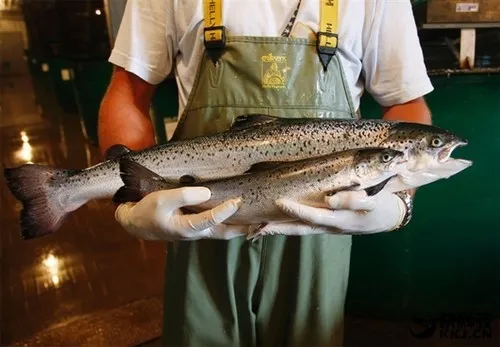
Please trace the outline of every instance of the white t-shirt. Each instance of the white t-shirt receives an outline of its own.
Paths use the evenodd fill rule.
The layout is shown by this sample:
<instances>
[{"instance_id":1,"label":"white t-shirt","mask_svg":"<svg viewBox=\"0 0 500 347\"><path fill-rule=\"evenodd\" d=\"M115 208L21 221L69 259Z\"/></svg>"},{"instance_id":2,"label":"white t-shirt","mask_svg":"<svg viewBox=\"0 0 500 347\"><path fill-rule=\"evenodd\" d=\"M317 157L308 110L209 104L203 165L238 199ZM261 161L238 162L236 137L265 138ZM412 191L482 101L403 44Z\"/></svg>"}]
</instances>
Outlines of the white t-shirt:
<instances>
[{"instance_id":1,"label":"white t-shirt","mask_svg":"<svg viewBox=\"0 0 500 347\"><path fill-rule=\"evenodd\" d=\"M339 3L339 55L345 71L355 107L359 107L360 98L365 88L381 106L403 103L431 92L433 88L426 71L411 6L410 0L344 0ZM183 110L192 87L203 49L203 0L128 0L116 41L108 61L129 70L151 84L159 84L174 68L179 90L179 113ZM227 35L279 36L287 24L299 0L223 0L222 20L227 29ZM318 0L302 0L291 36L301 37L318 31L320 5Z\"/></svg>"}]
</instances>

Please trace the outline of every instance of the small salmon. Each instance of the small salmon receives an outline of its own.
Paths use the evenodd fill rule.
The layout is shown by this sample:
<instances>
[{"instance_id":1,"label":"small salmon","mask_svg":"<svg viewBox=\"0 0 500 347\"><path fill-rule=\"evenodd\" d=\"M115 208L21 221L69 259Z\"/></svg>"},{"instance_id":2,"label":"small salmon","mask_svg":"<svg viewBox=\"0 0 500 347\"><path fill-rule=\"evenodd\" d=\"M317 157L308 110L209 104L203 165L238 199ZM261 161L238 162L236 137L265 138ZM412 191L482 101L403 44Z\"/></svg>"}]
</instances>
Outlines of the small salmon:
<instances>
[{"instance_id":1,"label":"small salmon","mask_svg":"<svg viewBox=\"0 0 500 347\"><path fill-rule=\"evenodd\" d=\"M262 165L251 173L204 183L203 185L211 190L211 200L186 209L195 212L199 212L210 209L230 199L241 198L242 204L237 212L223 223L229 224L258 224L281 221L291 221L290 217L281 211L274 202L281 198L287 198L313 206L326 207L324 197L343 190L366 190L369 196L377 193L391 177L407 170L407 161L403 152L385 148L368 148L342 151L323 156L290 162ZM125 184L116 194L115 201L122 202L137 201L152 191L176 188L190 184L172 185L160 176L137 163L124 158L120 163L121 176Z\"/></svg>"}]
</instances>

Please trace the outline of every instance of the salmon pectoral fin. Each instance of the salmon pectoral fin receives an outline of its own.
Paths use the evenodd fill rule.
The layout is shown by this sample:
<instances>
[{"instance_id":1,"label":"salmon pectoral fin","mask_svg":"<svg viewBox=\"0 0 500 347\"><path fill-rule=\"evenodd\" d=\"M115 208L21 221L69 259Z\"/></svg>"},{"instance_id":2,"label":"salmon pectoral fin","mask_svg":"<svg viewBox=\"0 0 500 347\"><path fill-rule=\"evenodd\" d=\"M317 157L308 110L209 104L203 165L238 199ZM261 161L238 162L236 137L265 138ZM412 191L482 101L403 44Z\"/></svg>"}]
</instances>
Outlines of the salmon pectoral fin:
<instances>
[{"instance_id":1,"label":"salmon pectoral fin","mask_svg":"<svg viewBox=\"0 0 500 347\"><path fill-rule=\"evenodd\" d=\"M262 231L268 224L269 223L262 223L259 225L247 235L247 241L255 242L259 240L261 237L265 235Z\"/></svg>"},{"instance_id":2,"label":"salmon pectoral fin","mask_svg":"<svg viewBox=\"0 0 500 347\"><path fill-rule=\"evenodd\" d=\"M389 177L389 178L374 186L366 188L365 190L368 196L372 196L377 194L379 192L385 187L388 182L392 177Z\"/></svg>"},{"instance_id":3,"label":"salmon pectoral fin","mask_svg":"<svg viewBox=\"0 0 500 347\"><path fill-rule=\"evenodd\" d=\"M133 160L126 158L120 158L119 160L120 176L124 184L115 194L113 197L113 202L117 203L136 202L140 200L149 193L159 190L170 189L177 187L173 184L168 182L164 178Z\"/></svg>"}]
</instances>

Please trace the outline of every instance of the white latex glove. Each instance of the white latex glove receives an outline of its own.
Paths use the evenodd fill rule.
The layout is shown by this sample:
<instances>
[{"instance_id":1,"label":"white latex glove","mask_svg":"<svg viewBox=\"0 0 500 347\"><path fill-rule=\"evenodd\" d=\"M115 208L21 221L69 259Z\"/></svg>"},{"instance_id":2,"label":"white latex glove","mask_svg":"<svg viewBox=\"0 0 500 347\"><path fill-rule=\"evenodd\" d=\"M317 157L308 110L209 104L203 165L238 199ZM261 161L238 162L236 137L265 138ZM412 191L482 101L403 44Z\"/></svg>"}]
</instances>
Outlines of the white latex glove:
<instances>
[{"instance_id":1,"label":"white latex glove","mask_svg":"<svg viewBox=\"0 0 500 347\"><path fill-rule=\"evenodd\" d=\"M221 223L235 213L241 205L241 199L234 199L227 201L212 209L198 214L183 214L180 207L200 204L210 199L211 193L209 189L204 187L186 187L177 189L158 191L149 194L137 203L128 203L119 205L115 213L116 220L132 235L147 240L195 240L203 238L218 239L229 239L247 234L252 230L250 225L226 225Z\"/></svg>"},{"instance_id":2,"label":"white latex glove","mask_svg":"<svg viewBox=\"0 0 500 347\"><path fill-rule=\"evenodd\" d=\"M294 234L299 235L325 233L356 234L370 234L393 230L400 226L406 213L406 206L402 199L392 193L383 190L373 196L367 196L366 191L343 191L324 199L331 209L313 207L285 199L280 199L276 203L284 212L300 221L309 223L313 225L301 224L297 225L295 231L285 232L286 227L293 228L293 223L269 226L267 232L276 234L283 231L288 235Z\"/></svg>"}]
</instances>

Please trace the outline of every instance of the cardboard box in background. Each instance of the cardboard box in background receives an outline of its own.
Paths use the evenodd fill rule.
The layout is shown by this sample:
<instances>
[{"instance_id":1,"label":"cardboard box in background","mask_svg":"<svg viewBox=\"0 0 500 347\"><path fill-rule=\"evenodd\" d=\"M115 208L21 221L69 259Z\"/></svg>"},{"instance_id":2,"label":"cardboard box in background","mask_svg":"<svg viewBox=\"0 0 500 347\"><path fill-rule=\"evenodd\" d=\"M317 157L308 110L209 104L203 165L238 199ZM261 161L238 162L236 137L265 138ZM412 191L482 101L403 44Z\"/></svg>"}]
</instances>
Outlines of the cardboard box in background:
<instances>
[{"instance_id":1,"label":"cardboard box in background","mask_svg":"<svg viewBox=\"0 0 500 347\"><path fill-rule=\"evenodd\" d=\"M500 0L427 0L427 23L487 23L496 22L500 23Z\"/></svg>"}]
</instances>

